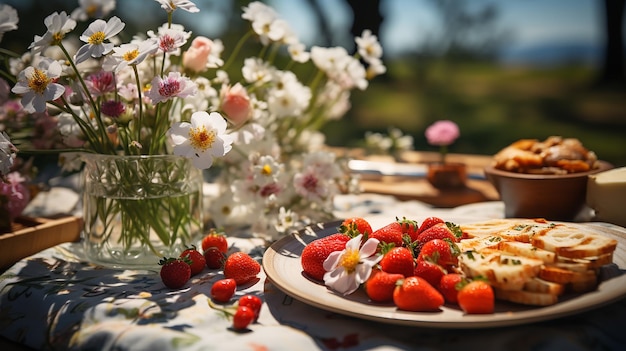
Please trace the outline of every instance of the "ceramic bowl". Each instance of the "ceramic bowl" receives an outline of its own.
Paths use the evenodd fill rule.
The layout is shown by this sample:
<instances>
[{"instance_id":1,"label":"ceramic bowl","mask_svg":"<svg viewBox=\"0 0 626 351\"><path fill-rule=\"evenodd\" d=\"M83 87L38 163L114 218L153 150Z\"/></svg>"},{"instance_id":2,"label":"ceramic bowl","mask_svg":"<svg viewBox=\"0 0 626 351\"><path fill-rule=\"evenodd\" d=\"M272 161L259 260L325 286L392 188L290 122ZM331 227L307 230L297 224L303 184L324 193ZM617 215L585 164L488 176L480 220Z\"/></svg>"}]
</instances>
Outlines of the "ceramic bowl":
<instances>
[{"instance_id":1,"label":"ceramic bowl","mask_svg":"<svg viewBox=\"0 0 626 351\"><path fill-rule=\"evenodd\" d=\"M591 171L558 175L546 175L518 173L500 170L489 166L484 169L487 179L493 184L505 206L505 218L542 218L559 221L573 221L585 205L587 183L590 175L610 169L612 165L603 161L598 161L598 167Z\"/></svg>"}]
</instances>

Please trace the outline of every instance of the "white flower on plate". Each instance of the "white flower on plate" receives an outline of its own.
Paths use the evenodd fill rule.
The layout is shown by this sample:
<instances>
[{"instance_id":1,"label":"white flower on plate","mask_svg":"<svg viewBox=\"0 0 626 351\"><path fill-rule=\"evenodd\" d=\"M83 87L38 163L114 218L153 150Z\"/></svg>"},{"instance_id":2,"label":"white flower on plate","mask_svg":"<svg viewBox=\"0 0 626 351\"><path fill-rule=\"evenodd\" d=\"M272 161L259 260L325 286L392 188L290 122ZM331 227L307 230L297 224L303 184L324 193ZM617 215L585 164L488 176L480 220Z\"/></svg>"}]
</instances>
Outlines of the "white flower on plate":
<instances>
[{"instance_id":1,"label":"white flower on plate","mask_svg":"<svg viewBox=\"0 0 626 351\"><path fill-rule=\"evenodd\" d=\"M323 266L326 271L323 278L326 286L344 295L349 295L358 289L358 287L368 279L374 266L382 259L382 255L375 255L379 241L374 238L369 238L361 247L361 242L363 235L360 234L347 242L344 250L332 252L323 263Z\"/></svg>"}]
</instances>

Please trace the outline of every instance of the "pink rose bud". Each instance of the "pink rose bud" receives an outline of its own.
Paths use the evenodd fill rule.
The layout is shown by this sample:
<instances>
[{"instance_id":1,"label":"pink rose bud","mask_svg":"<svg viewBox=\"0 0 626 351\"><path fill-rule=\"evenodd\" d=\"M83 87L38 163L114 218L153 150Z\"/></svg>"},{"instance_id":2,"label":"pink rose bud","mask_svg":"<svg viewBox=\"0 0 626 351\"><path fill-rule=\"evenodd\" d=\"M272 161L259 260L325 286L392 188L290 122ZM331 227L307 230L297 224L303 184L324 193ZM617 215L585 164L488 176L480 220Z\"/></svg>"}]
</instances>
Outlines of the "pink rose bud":
<instances>
[{"instance_id":1,"label":"pink rose bud","mask_svg":"<svg viewBox=\"0 0 626 351\"><path fill-rule=\"evenodd\" d=\"M201 72L205 70L207 65L208 59L212 48L213 42L209 39L203 36L199 36L194 38L189 49L183 53L182 60L184 67L195 72Z\"/></svg>"},{"instance_id":2,"label":"pink rose bud","mask_svg":"<svg viewBox=\"0 0 626 351\"><path fill-rule=\"evenodd\" d=\"M232 87L225 85L222 88L220 94L222 103L221 104L221 108L231 122L232 123L237 126L242 124L248 120L251 112L251 104L246 90L239 82Z\"/></svg>"}]
</instances>

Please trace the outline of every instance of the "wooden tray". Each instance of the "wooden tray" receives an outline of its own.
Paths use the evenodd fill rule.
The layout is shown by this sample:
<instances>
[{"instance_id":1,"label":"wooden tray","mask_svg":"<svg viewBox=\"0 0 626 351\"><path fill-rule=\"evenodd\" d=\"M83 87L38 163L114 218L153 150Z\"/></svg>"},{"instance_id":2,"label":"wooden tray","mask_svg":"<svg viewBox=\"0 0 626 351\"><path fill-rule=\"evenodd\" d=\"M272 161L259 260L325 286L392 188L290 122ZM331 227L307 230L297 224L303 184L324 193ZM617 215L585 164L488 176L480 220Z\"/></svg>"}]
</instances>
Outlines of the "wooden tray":
<instances>
[{"instance_id":1,"label":"wooden tray","mask_svg":"<svg viewBox=\"0 0 626 351\"><path fill-rule=\"evenodd\" d=\"M69 216L65 217L52 219L48 218L40 218L20 217L16 219L12 227L12 232L8 233L0 234L0 268L6 268L23 258L34 254L38 252L61 243L79 241L82 228L82 219L78 217Z\"/></svg>"}]
</instances>

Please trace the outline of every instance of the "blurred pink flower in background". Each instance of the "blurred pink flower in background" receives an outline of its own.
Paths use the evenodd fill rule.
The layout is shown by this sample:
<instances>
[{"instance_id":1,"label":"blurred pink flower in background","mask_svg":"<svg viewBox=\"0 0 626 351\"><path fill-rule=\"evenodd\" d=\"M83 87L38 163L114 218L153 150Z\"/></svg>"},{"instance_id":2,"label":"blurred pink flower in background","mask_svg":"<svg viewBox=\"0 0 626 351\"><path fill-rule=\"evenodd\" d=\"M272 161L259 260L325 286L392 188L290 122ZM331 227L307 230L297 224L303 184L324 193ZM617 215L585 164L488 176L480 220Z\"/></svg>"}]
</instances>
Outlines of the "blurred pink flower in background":
<instances>
[{"instance_id":1,"label":"blurred pink flower in background","mask_svg":"<svg viewBox=\"0 0 626 351\"><path fill-rule=\"evenodd\" d=\"M460 136L460 132L458 126L455 122L448 120L441 120L434 123L426 129L425 135L429 144L437 146L446 146L451 144Z\"/></svg>"}]
</instances>

